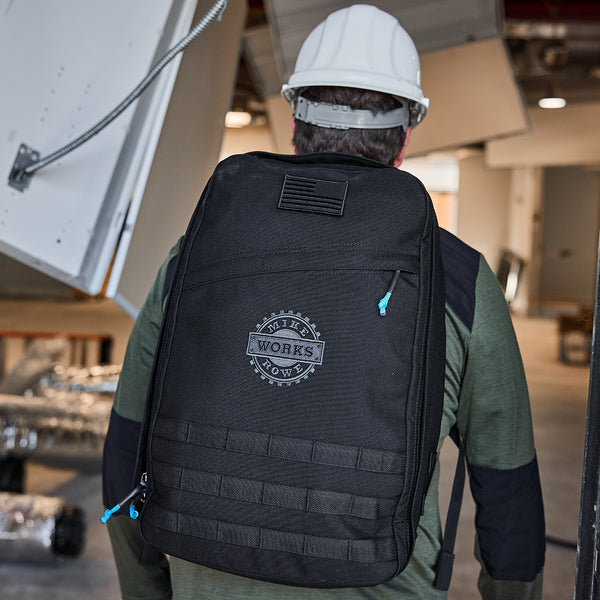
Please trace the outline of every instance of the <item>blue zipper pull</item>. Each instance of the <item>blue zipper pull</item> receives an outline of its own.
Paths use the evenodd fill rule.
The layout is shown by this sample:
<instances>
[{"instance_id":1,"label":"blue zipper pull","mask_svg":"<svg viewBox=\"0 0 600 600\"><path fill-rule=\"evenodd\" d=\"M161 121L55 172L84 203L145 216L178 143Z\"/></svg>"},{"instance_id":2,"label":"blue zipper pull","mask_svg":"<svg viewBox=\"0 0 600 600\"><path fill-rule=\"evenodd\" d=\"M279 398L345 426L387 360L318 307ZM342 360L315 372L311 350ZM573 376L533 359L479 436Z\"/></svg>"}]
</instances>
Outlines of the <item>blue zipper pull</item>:
<instances>
[{"instance_id":1,"label":"blue zipper pull","mask_svg":"<svg viewBox=\"0 0 600 600\"><path fill-rule=\"evenodd\" d=\"M120 508L120 504L116 504L113 508L105 510L104 515L100 518L101 522L105 524L110 518L111 517L113 513L117 512Z\"/></svg>"},{"instance_id":2,"label":"blue zipper pull","mask_svg":"<svg viewBox=\"0 0 600 600\"><path fill-rule=\"evenodd\" d=\"M131 503L130 510L130 518L136 519L139 514L133 505L135 501L140 497L144 498L147 475L145 472L140 481L134 489L118 503L114 507L105 510L104 515L100 518L101 522L105 524L113 514L117 512L124 505L129 502ZM134 512L136 516L133 516Z\"/></svg>"},{"instance_id":3,"label":"blue zipper pull","mask_svg":"<svg viewBox=\"0 0 600 600\"><path fill-rule=\"evenodd\" d=\"M400 276L401 270L394 271L394 276L390 285L387 292L383 298L379 301L378 306L380 312L380 316L386 316L386 311L389 300L396 286Z\"/></svg>"}]
</instances>

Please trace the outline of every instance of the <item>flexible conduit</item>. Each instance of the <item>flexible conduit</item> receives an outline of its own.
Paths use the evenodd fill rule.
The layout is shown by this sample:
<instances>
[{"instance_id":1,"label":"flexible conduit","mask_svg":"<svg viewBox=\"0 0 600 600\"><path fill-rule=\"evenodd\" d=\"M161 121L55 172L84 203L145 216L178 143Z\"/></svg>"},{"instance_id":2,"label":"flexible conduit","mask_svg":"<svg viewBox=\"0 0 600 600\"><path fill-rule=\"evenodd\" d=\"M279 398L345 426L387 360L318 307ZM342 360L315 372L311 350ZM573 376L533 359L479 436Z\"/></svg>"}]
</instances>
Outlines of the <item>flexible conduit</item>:
<instances>
[{"instance_id":1,"label":"flexible conduit","mask_svg":"<svg viewBox=\"0 0 600 600\"><path fill-rule=\"evenodd\" d=\"M92 138L119 116L133 101L137 99L171 60L199 36L216 17L220 18L227 5L228 0L217 0L204 16L190 31L186 36L166 53L150 70L144 78L124 100L99 122L76 139L52 153L27 166L17 177L18 180L25 175L30 175L71 152Z\"/></svg>"}]
</instances>

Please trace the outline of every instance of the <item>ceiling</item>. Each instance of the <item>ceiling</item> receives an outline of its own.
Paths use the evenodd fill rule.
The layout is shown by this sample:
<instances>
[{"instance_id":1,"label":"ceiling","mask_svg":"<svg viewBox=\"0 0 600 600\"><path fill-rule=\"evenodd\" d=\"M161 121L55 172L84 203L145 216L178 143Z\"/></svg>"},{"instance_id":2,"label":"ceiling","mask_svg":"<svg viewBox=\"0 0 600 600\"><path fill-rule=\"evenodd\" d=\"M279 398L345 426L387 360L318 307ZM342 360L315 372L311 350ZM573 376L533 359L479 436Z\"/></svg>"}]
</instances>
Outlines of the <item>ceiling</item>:
<instances>
[{"instance_id":1,"label":"ceiling","mask_svg":"<svg viewBox=\"0 0 600 600\"><path fill-rule=\"evenodd\" d=\"M496 36L500 23L500 12L495 2L488 0L401 0L376 0L373 4L399 19L412 38L421 54L459 45L468 42L474 42ZM293 0L266 0L265 3L274 41L275 53L281 75L285 79L291 75L299 49L307 34L331 13L354 3L347 0L304 0L300 2Z\"/></svg>"},{"instance_id":2,"label":"ceiling","mask_svg":"<svg viewBox=\"0 0 600 600\"><path fill-rule=\"evenodd\" d=\"M504 0L505 17L503 32L511 54L517 78L529 105L535 105L539 98L553 91L566 99L568 104L583 102L600 101L600 4L597 0L583 1L537 0Z\"/></svg>"},{"instance_id":3,"label":"ceiling","mask_svg":"<svg viewBox=\"0 0 600 600\"><path fill-rule=\"evenodd\" d=\"M540 98L552 92L564 96L569 104L600 101L600 2L596 0L580 1L564 0L430 0L372 0L373 4L397 16L413 37L420 54L497 37L505 41L518 85L527 104L534 107ZM291 72L298 49L309 31L329 13L352 3L344 0L248 0L249 9L244 54L241 63L233 107L249 109L254 115L264 112L264 98L277 93L282 82Z\"/></svg>"}]
</instances>

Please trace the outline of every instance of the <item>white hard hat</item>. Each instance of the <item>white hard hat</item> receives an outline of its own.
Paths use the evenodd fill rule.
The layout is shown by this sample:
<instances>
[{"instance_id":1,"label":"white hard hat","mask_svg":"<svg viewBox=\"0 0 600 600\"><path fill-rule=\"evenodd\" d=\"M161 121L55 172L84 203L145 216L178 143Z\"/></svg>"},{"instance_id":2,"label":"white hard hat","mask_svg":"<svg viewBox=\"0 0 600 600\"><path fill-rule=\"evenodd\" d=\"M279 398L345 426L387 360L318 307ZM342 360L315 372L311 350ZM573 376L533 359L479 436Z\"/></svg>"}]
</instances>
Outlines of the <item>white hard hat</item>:
<instances>
[{"instance_id":1,"label":"white hard hat","mask_svg":"<svg viewBox=\"0 0 600 600\"><path fill-rule=\"evenodd\" d=\"M287 84L283 85L281 94L295 109L298 96L302 89L313 86L343 86L384 92L408 101L409 114L406 119L413 128L424 118L430 101L424 97L420 85L420 65L418 53L412 39L393 16L373 6L359 4L333 12L308 35L299 52L294 71Z\"/></svg>"}]
</instances>

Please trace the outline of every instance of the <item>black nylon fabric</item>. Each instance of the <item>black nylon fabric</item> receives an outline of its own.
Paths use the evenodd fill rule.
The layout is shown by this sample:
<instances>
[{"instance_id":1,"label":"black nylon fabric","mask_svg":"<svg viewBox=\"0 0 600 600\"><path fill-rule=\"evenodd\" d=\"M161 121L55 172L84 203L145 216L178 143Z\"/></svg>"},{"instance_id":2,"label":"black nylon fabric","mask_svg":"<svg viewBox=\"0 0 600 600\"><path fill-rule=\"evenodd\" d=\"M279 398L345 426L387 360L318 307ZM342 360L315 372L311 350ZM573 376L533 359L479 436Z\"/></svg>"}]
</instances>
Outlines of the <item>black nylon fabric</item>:
<instances>
[{"instance_id":1,"label":"black nylon fabric","mask_svg":"<svg viewBox=\"0 0 600 600\"><path fill-rule=\"evenodd\" d=\"M238 546L284 551L293 554L311 557L342 560L355 563L373 563L393 560L396 555L393 537L362 540L333 538L316 535L293 533L262 527L241 524L214 519L209 519L170 511L166 509L158 510L156 503L147 511L152 515L157 526L164 530L210 540L214 540Z\"/></svg>"},{"instance_id":2,"label":"black nylon fabric","mask_svg":"<svg viewBox=\"0 0 600 600\"><path fill-rule=\"evenodd\" d=\"M479 269L480 254L444 229L440 229L440 239L444 266L446 295L447 302L468 329L472 329L475 307L475 285Z\"/></svg>"},{"instance_id":3,"label":"black nylon fabric","mask_svg":"<svg viewBox=\"0 0 600 600\"><path fill-rule=\"evenodd\" d=\"M155 429L155 435L168 440L239 453L274 457L281 460L287 460L380 473L401 474L405 469L405 458L402 453L316 441L268 434L244 431L223 427L196 425L192 422L158 418Z\"/></svg>"},{"instance_id":4,"label":"black nylon fabric","mask_svg":"<svg viewBox=\"0 0 600 600\"><path fill-rule=\"evenodd\" d=\"M336 514L373 519L392 515L396 503L394 499L358 496L353 494L334 492L271 483L262 481L204 472L192 469L186 469L155 461L154 471L156 479L166 486L185 491L249 502L324 514Z\"/></svg>"},{"instance_id":5,"label":"black nylon fabric","mask_svg":"<svg viewBox=\"0 0 600 600\"><path fill-rule=\"evenodd\" d=\"M477 506L476 521L481 555L491 576L496 579L522 581L533 581L544 565L545 545L545 525L543 515L542 494L536 457L531 462L518 468L503 470L469 465L470 486Z\"/></svg>"},{"instance_id":6,"label":"black nylon fabric","mask_svg":"<svg viewBox=\"0 0 600 600\"><path fill-rule=\"evenodd\" d=\"M190 469L198 469L200 465L211 464L211 472L232 476L242 476L247 477L249 473L255 478L281 485L289 485L314 489L331 489L331 484L323 486L323 481L330 481L332 467L315 463L293 462L249 454L228 452L180 443L174 444L162 438L155 437L152 443L153 459L179 467ZM388 497L389 489L402 490L404 484L405 474L387 474L364 471L360 472L360 477L356 477L356 471L352 469L336 469L335 492L356 494L361 496ZM177 461L172 461L175 453Z\"/></svg>"},{"instance_id":7,"label":"black nylon fabric","mask_svg":"<svg viewBox=\"0 0 600 600\"><path fill-rule=\"evenodd\" d=\"M378 162L339 154L284 156L255 153L229 158L218 166L183 240L156 355L138 469L148 473L147 497L141 517L141 531L146 540L165 552L218 569L285 584L320 587L374 586L402 571L410 557L437 444L442 407L445 345L443 276L437 226L430 200L419 180ZM278 208L284 182L302 177L319 182L319 206L339 202L341 188L345 190L343 209L334 214ZM213 487L207 492L189 488L190 474L201 472ZM378 302L391 291L385 318L380 315ZM241 496L258 493L262 485L260 503ZM378 499L385 499L385 512L377 508Z\"/></svg>"},{"instance_id":8,"label":"black nylon fabric","mask_svg":"<svg viewBox=\"0 0 600 600\"><path fill-rule=\"evenodd\" d=\"M110 421L103 451L103 462L102 466L103 472L102 482L103 488L103 503L106 508L110 508L114 506L132 490L133 471L139 440L141 424L136 421L120 416L112 409L110 417ZM129 510L129 505L121 508L117 514L127 514Z\"/></svg>"}]
</instances>

